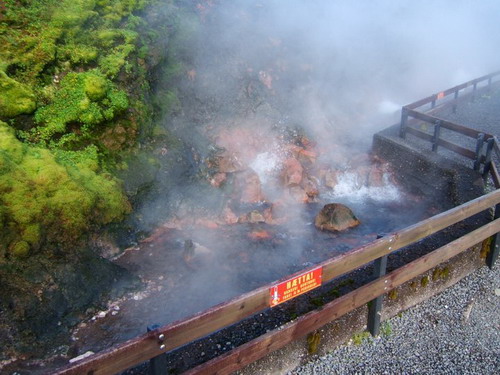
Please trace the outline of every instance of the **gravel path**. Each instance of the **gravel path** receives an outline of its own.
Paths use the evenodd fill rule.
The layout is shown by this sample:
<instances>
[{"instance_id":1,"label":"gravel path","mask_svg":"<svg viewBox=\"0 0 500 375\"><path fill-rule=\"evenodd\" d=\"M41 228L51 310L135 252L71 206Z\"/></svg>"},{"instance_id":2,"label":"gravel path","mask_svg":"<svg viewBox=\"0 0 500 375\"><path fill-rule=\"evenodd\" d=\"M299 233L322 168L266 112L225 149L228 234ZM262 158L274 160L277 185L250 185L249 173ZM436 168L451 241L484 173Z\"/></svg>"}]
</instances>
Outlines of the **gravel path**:
<instances>
[{"instance_id":1,"label":"gravel path","mask_svg":"<svg viewBox=\"0 0 500 375\"><path fill-rule=\"evenodd\" d=\"M484 267L460 281L452 287L422 303L383 323L380 337L373 339L368 335L362 334L328 354L294 370L289 375L304 374L500 374L500 266L497 264L494 270Z\"/></svg>"}]
</instances>

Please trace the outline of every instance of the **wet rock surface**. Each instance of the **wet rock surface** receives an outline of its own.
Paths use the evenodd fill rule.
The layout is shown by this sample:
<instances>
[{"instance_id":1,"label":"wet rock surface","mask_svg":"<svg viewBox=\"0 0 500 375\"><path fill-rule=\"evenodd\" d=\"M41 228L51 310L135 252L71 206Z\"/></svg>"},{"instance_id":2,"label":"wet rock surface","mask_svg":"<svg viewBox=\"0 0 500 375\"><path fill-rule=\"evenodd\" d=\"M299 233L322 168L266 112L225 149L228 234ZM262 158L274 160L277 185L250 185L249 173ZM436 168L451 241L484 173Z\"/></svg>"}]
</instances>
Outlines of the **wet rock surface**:
<instances>
[{"instance_id":1,"label":"wet rock surface","mask_svg":"<svg viewBox=\"0 0 500 375\"><path fill-rule=\"evenodd\" d=\"M350 228L358 226L360 222L351 210L347 206L340 204L336 203L332 203L324 206L316 217L315 220L315 225L318 229L323 230L335 232L339 231L343 231Z\"/></svg>"}]
</instances>

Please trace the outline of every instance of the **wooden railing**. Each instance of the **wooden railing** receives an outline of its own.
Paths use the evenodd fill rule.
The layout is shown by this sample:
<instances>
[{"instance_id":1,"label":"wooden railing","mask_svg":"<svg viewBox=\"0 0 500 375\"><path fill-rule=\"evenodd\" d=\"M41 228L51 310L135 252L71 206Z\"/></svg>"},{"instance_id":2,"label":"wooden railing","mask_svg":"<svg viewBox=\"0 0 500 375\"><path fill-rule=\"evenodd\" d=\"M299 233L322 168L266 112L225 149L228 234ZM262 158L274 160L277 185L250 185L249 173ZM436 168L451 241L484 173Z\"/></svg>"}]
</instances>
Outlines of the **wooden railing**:
<instances>
[{"instance_id":1,"label":"wooden railing","mask_svg":"<svg viewBox=\"0 0 500 375\"><path fill-rule=\"evenodd\" d=\"M272 283L182 321L172 323L82 360L58 371L57 374L114 374L166 352L174 349L242 320L247 317L270 306L270 289L277 283ZM276 332L267 334L236 349L239 355L229 353L218 359L224 363L231 363L228 368L233 369L236 362L240 367L256 359L261 355L280 347L298 337L306 334L350 311L385 293L473 245L500 232L500 223L498 219L437 250L324 306L321 311L311 312ZM494 206L500 207L500 188L488 194L402 230L388 235L369 244L321 263L324 283L356 269L376 259L384 256ZM306 269L290 277L310 271ZM203 371L209 371L206 363Z\"/></svg>"},{"instance_id":2,"label":"wooden railing","mask_svg":"<svg viewBox=\"0 0 500 375\"><path fill-rule=\"evenodd\" d=\"M500 180L495 166L492 162L488 171L492 176L496 190L471 201L399 231L391 233L371 243L325 261L311 268L305 269L281 280L262 287L188 318L152 330L145 334L69 365L57 371L58 375L81 374L93 375L106 374L115 374L148 360L161 357L164 353L180 347L236 323L260 311L270 308L271 304L270 291L281 282L321 268L323 285L345 274L355 270L373 261L379 261L391 253L425 238L481 212L495 207L494 218L487 224L385 275L385 266L380 277L369 283L310 312L279 328L238 347L187 372L187 374L228 374L313 331L349 312L369 302L378 298L386 293L486 239L492 237L487 263L491 268L498 256L497 235L500 230ZM498 154L499 150L495 137L491 136L495 141L492 147ZM445 126L458 128L453 124L445 122Z\"/></svg>"},{"instance_id":3,"label":"wooden railing","mask_svg":"<svg viewBox=\"0 0 500 375\"><path fill-rule=\"evenodd\" d=\"M469 90L464 97L474 100L479 91L492 89L494 78L500 78L500 71L475 79L407 105L402 108L400 128L400 137L405 139L407 134L411 134L432 144L432 151L437 152L440 146L469 159L473 160L473 169L479 171L483 164L483 178L491 174L493 180L496 185L500 182L500 178L496 167L492 160L492 153L495 152L497 159L500 159L500 153L499 142L496 136L444 119L435 115L436 110L441 109L445 106L453 106L453 111L456 111L460 92ZM441 129L447 129L459 134L476 140L475 150L471 150L445 139L441 135ZM419 121L434 126L432 135L412 126ZM449 95L453 95L453 100L446 100ZM427 105L431 106L427 109L421 109Z\"/></svg>"}]
</instances>

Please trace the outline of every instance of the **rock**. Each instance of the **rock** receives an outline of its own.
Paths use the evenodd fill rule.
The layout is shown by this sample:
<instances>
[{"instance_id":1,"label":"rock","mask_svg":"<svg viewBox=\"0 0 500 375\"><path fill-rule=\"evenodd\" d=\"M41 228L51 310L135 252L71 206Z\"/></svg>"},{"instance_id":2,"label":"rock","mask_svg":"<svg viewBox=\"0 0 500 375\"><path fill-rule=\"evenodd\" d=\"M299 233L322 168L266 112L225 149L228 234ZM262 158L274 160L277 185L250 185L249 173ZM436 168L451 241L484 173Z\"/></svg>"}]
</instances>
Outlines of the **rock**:
<instances>
[{"instance_id":1,"label":"rock","mask_svg":"<svg viewBox=\"0 0 500 375\"><path fill-rule=\"evenodd\" d=\"M303 167L297 159L293 158L290 158L284 161L284 171L283 175L284 183L286 187L300 185L303 175Z\"/></svg>"},{"instance_id":2,"label":"rock","mask_svg":"<svg viewBox=\"0 0 500 375\"><path fill-rule=\"evenodd\" d=\"M315 221L315 225L318 229L322 230L333 231L341 231L345 230L349 228L355 227L361 223L356 217L352 211L346 206L342 204L336 203L332 203L324 206L316 217Z\"/></svg>"},{"instance_id":3,"label":"rock","mask_svg":"<svg viewBox=\"0 0 500 375\"><path fill-rule=\"evenodd\" d=\"M305 190L300 186L291 186L288 191L289 195L289 197L295 202L302 203L306 203L310 200Z\"/></svg>"},{"instance_id":4,"label":"rock","mask_svg":"<svg viewBox=\"0 0 500 375\"><path fill-rule=\"evenodd\" d=\"M250 232L248 235L249 238L256 241L262 240L266 240L271 238L271 234L268 231L264 230L257 230Z\"/></svg>"},{"instance_id":5,"label":"rock","mask_svg":"<svg viewBox=\"0 0 500 375\"><path fill-rule=\"evenodd\" d=\"M255 172L251 170L247 170L238 177L238 183L239 187L237 190L241 191L240 201L243 203L256 203L261 202L265 200L261 189L261 185L259 177Z\"/></svg>"},{"instance_id":6,"label":"rock","mask_svg":"<svg viewBox=\"0 0 500 375\"><path fill-rule=\"evenodd\" d=\"M252 223L258 223L265 222L266 220L262 213L256 210L252 211L247 215L247 222Z\"/></svg>"},{"instance_id":7,"label":"rock","mask_svg":"<svg viewBox=\"0 0 500 375\"><path fill-rule=\"evenodd\" d=\"M309 165L314 164L317 158L317 153L313 151L304 149L303 149L299 151L298 156L300 162L306 164L304 165Z\"/></svg>"},{"instance_id":8,"label":"rock","mask_svg":"<svg viewBox=\"0 0 500 375\"><path fill-rule=\"evenodd\" d=\"M238 223L238 217L229 207L225 207L222 213L222 219L224 222L225 223L230 225Z\"/></svg>"},{"instance_id":9,"label":"rock","mask_svg":"<svg viewBox=\"0 0 500 375\"><path fill-rule=\"evenodd\" d=\"M210 184L214 187L219 187L226 181L227 175L226 173L219 172L215 174L210 181Z\"/></svg>"},{"instance_id":10,"label":"rock","mask_svg":"<svg viewBox=\"0 0 500 375\"><path fill-rule=\"evenodd\" d=\"M309 176L304 179L302 186L308 198L308 202L314 202L319 194L318 184L317 180L313 177Z\"/></svg>"},{"instance_id":11,"label":"rock","mask_svg":"<svg viewBox=\"0 0 500 375\"><path fill-rule=\"evenodd\" d=\"M339 172L335 170L328 170L325 172L324 179L324 185L332 189L338 184L338 176Z\"/></svg>"},{"instance_id":12,"label":"rock","mask_svg":"<svg viewBox=\"0 0 500 375\"><path fill-rule=\"evenodd\" d=\"M384 170L378 165L373 165L368 175L367 184L368 186L373 187L380 187L384 186Z\"/></svg>"},{"instance_id":13,"label":"rock","mask_svg":"<svg viewBox=\"0 0 500 375\"><path fill-rule=\"evenodd\" d=\"M218 167L218 171L221 173L232 173L244 170L245 168L239 157L235 154L224 153L224 154L220 156L217 163Z\"/></svg>"}]
</instances>

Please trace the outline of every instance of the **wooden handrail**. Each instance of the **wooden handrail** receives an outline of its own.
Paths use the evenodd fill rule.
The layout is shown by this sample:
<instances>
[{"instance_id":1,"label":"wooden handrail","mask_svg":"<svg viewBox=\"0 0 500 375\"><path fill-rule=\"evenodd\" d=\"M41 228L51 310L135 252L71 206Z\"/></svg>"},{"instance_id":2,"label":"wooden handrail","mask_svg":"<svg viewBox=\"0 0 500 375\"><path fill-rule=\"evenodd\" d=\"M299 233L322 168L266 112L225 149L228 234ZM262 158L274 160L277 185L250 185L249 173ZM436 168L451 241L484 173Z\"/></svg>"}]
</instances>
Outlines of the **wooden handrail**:
<instances>
[{"instance_id":1,"label":"wooden handrail","mask_svg":"<svg viewBox=\"0 0 500 375\"><path fill-rule=\"evenodd\" d=\"M59 370L55 373L60 375L75 374L90 374L94 375L105 374L115 374L165 352L179 347L232 324L236 323L253 314L269 307L269 289L277 283L273 283L262 287L195 315L187 319L169 324L119 345L91 356ZM500 203L500 190L496 190L464 204L437 215L351 251L328 260L320 264L323 268L323 279L325 283L339 276L356 269L378 258L417 241ZM285 280L308 271L303 270L282 280ZM165 337L164 341L159 342L160 334Z\"/></svg>"},{"instance_id":2,"label":"wooden handrail","mask_svg":"<svg viewBox=\"0 0 500 375\"><path fill-rule=\"evenodd\" d=\"M404 106L410 109L415 109L422 106L433 102L434 101L441 99L449 95L459 91L478 84L483 81L489 80L495 76L500 75L500 71L495 72L491 73L478 78L474 79L438 93L429 96Z\"/></svg>"},{"instance_id":3,"label":"wooden handrail","mask_svg":"<svg viewBox=\"0 0 500 375\"><path fill-rule=\"evenodd\" d=\"M500 231L500 218L444 246L405 265L390 273L324 305L321 309L312 311L285 325L212 360L184 373L183 375L208 375L212 374L223 375L229 374L302 337L318 329L332 321L382 295L444 262Z\"/></svg>"},{"instance_id":4,"label":"wooden handrail","mask_svg":"<svg viewBox=\"0 0 500 375\"><path fill-rule=\"evenodd\" d=\"M412 117L429 123L434 124L438 121L440 122L442 128L445 128L467 136L476 139L481 133L485 135L485 140L493 137L492 134L487 133L470 128L463 125L452 122L436 116L432 116L422 112L417 111L413 109L408 109L407 112L409 117Z\"/></svg>"},{"instance_id":5,"label":"wooden handrail","mask_svg":"<svg viewBox=\"0 0 500 375\"><path fill-rule=\"evenodd\" d=\"M451 142L449 142L441 138L436 141L438 145L455 152L459 154L472 160L476 160L476 156L474 152ZM432 135L411 127L406 128L407 133L411 134L417 137L430 142L430 143L434 142Z\"/></svg>"}]
</instances>

